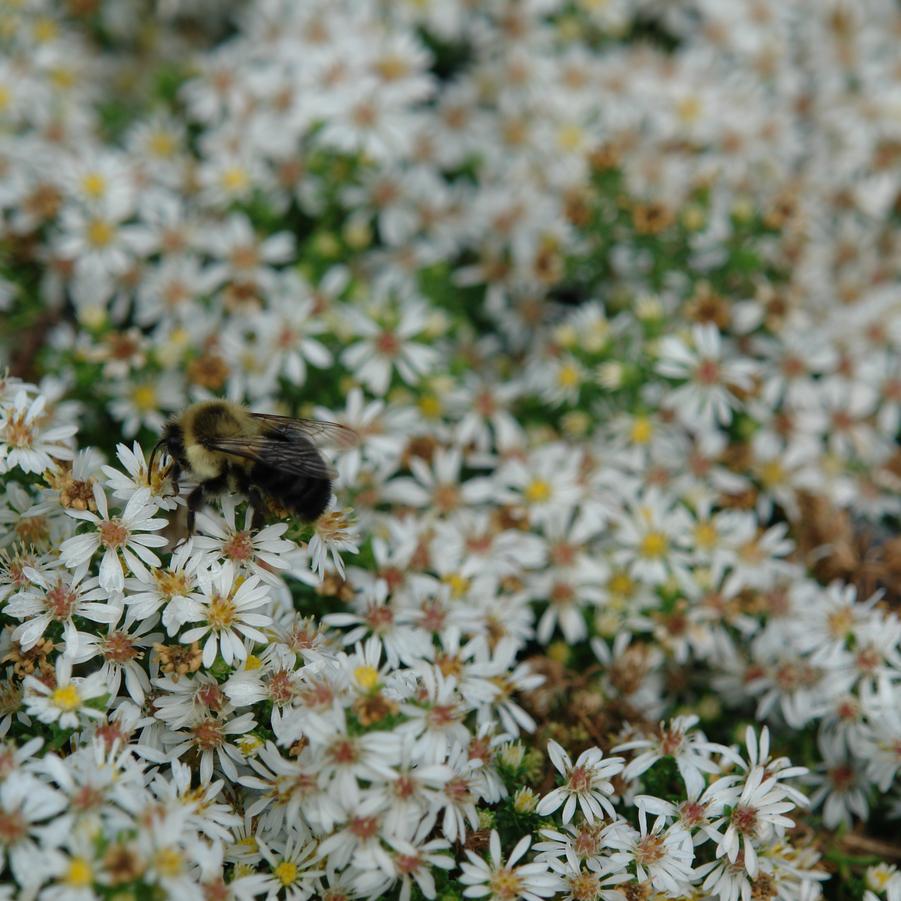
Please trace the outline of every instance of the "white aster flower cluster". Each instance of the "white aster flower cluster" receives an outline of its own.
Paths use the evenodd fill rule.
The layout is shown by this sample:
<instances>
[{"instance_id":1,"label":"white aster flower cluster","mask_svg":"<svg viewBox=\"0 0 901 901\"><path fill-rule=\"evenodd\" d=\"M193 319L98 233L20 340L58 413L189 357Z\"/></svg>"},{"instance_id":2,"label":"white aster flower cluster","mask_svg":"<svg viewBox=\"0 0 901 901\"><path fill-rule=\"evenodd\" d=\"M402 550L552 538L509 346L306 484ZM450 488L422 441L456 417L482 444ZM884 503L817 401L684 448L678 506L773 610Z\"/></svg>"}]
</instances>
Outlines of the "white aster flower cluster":
<instances>
[{"instance_id":1,"label":"white aster flower cluster","mask_svg":"<svg viewBox=\"0 0 901 901\"><path fill-rule=\"evenodd\" d=\"M823 834L901 817L901 630L896 533L901 512L901 308L899 304L897 14L890 0L796 4L702 0L520 0L167 2L30 0L0 9L0 341L13 375L0 372L0 632L0 880L50 899L160 890L175 898L431 898L816 900L824 877L815 845L790 827L803 816ZM311 527L274 519L257 531L239 496L225 496L197 515L197 535L177 545L182 502L163 468L149 473L145 453L169 415L210 396L341 422L358 431L360 443L336 459L335 499ZM901 891L898 875L886 865L867 874L867 892L891 899Z\"/></svg>"}]
</instances>

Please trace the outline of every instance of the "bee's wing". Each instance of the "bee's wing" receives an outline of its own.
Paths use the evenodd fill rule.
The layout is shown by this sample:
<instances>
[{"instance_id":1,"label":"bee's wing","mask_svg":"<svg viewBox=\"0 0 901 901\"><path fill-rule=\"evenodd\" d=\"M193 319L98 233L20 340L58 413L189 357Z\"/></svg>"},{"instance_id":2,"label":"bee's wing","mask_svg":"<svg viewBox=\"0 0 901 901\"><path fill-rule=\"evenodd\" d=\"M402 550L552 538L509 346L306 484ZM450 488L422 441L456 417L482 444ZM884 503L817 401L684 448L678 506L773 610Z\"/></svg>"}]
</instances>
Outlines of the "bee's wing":
<instances>
[{"instance_id":1,"label":"bee's wing","mask_svg":"<svg viewBox=\"0 0 901 901\"><path fill-rule=\"evenodd\" d=\"M294 436L286 435L275 437L264 435L227 438L219 438L205 443L208 448L262 464L301 477L309 477L319 479L332 479L336 477L334 469L326 463L314 445L298 431Z\"/></svg>"},{"instance_id":2,"label":"bee's wing","mask_svg":"<svg viewBox=\"0 0 901 901\"><path fill-rule=\"evenodd\" d=\"M293 433L300 433L309 440L316 443L343 448L348 448L356 445L359 441L359 435L352 429L334 422L314 420L281 416L273 414L251 413L252 417L263 422L268 425L270 429L288 437Z\"/></svg>"}]
</instances>

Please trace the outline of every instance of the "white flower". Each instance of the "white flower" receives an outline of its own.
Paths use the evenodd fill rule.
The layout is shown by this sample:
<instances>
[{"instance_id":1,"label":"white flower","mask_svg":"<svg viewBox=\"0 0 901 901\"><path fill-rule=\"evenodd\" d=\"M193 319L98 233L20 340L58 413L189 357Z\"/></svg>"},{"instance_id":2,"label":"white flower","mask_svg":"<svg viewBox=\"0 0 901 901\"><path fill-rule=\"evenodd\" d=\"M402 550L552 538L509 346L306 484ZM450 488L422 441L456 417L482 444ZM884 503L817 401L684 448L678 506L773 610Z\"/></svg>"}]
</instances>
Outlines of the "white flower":
<instances>
[{"instance_id":1,"label":"white flower","mask_svg":"<svg viewBox=\"0 0 901 901\"><path fill-rule=\"evenodd\" d=\"M96 671L85 677L72 677L73 658L61 654L56 659L55 674L55 683L51 686L33 676L28 676L25 681L25 703L29 714L35 716L43 723L58 723L62 729L77 729L82 718L105 719L105 711L89 705L90 701L111 693L102 674Z\"/></svg>"},{"instance_id":2,"label":"white flower","mask_svg":"<svg viewBox=\"0 0 901 901\"><path fill-rule=\"evenodd\" d=\"M297 552L297 544L281 537L288 529L288 523L274 523L255 532L251 529L253 511L249 504L245 511L243 527L239 529L236 524L236 510L238 499L228 494L221 499L222 517L210 511L202 511L197 514L197 534L193 539L192 545L201 566L213 566L221 561L231 562L235 567L253 574L269 584L281 584L277 573L290 568L288 556Z\"/></svg>"},{"instance_id":3,"label":"white flower","mask_svg":"<svg viewBox=\"0 0 901 901\"><path fill-rule=\"evenodd\" d=\"M758 870L756 847L759 843L768 841L773 834L782 835L785 829L794 827L794 821L783 815L797 805L788 798L787 788L779 783L778 776L769 776L763 766L754 766L748 772L742 785L733 789L735 797L725 834L710 833L717 843L716 858L725 855L732 864L737 860L739 851L743 849L744 865L750 877L756 877ZM720 827L724 821L720 820L713 826Z\"/></svg>"},{"instance_id":4,"label":"white flower","mask_svg":"<svg viewBox=\"0 0 901 901\"><path fill-rule=\"evenodd\" d=\"M60 816L66 809L66 798L29 774L15 772L0 783L0 828L4 838L0 845L0 873L8 868L21 886L38 886L46 876L41 867L35 868L35 861L41 859L41 851L51 848L62 840L63 836L58 829L51 828L55 819L65 827L65 818Z\"/></svg>"},{"instance_id":5,"label":"white flower","mask_svg":"<svg viewBox=\"0 0 901 901\"><path fill-rule=\"evenodd\" d=\"M103 465L102 469L107 478L106 485L117 499L127 502L141 489L149 489L151 502L165 510L175 510L177 502L171 481L167 478L169 469L161 470L157 465L153 474L148 475L147 464L141 447L136 440L131 448L121 443L116 446L117 457L129 475L114 467Z\"/></svg>"},{"instance_id":6,"label":"white flower","mask_svg":"<svg viewBox=\"0 0 901 901\"><path fill-rule=\"evenodd\" d=\"M758 367L750 360L741 358L725 360L719 332L712 323L693 326L690 345L677 336L668 336L661 341L657 370L667 377L688 382L673 391L666 401L675 408L687 426L704 429L715 423L725 426L731 422L733 409L741 406L734 389L748 390L752 385L752 378Z\"/></svg>"},{"instance_id":7,"label":"white flower","mask_svg":"<svg viewBox=\"0 0 901 901\"><path fill-rule=\"evenodd\" d=\"M313 571L322 578L330 561L340 578L345 578L345 566L340 552L358 553L360 539L359 530L351 520L349 511L338 509L333 500L327 509L313 524L314 532L309 542L308 547Z\"/></svg>"},{"instance_id":8,"label":"white flower","mask_svg":"<svg viewBox=\"0 0 901 901\"><path fill-rule=\"evenodd\" d=\"M552 791L539 802L536 812L543 817L563 806L562 819L564 824L569 823L578 807L589 822L603 819L606 813L612 820L616 815L609 798L614 790L609 778L621 772L624 766L623 757L603 758L603 752L597 747L584 750L574 765L568 754L557 742L550 740L548 744L548 754L555 767L564 778L564 783Z\"/></svg>"},{"instance_id":9,"label":"white flower","mask_svg":"<svg viewBox=\"0 0 901 901\"><path fill-rule=\"evenodd\" d=\"M711 753L731 755L730 750L721 744L707 742L702 732L689 732L699 722L699 717L692 715L676 717L666 726L660 722L656 735L650 738L633 740L614 747L612 751L642 750L642 753L632 759L623 771L623 778L629 780L637 778L664 757L673 757L685 782L687 793L696 795L700 794L705 785L704 773L719 773L719 766L711 760Z\"/></svg>"},{"instance_id":10,"label":"white flower","mask_svg":"<svg viewBox=\"0 0 901 901\"><path fill-rule=\"evenodd\" d=\"M4 402L0 407L0 473L5 473L17 467L26 473L40 473L48 469L57 469L57 460L73 460L74 454L70 440L78 428L73 424L52 424L52 415L49 429L45 426L47 398L42 393L29 400L27 391L23 388L16 393L13 403Z\"/></svg>"},{"instance_id":11,"label":"white flower","mask_svg":"<svg viewBox=\"0 0 901 901\"><path fill-rule=\"evenodd\" d=\"M94 484L94 493L98 514L85 510L66 510L69 515L90 523L96 527L96 531L75 535L60 546L60 557L67 567L74 568L87 564L100 547L105 549L99 572L99 585L109 591L121 592L126 584L121 555L128 570L146 581L150 578L146 565L155 568L161 566L161 561L149 548L163 546L168 542L162 535L150 534L166 526L167 520L153 517L158 508L150 500L150 489L141 489L132 496L120 517L110 517L105 492L100 485Z\"/></svg>"},{"instance_id":12,"label":"white flower","mask_svg":"<svg viewBox=\"0 0 901 901\"><path fill-rule=\"evenodd\" d=\"M432 368L439 356L436 349L412 340L426 329L428 322L427 308L422 304L414 301L403 304L397 325L382 325L356 308L348 308L348 316L356 334L363 339L346 348L341 355L341 362L358 379L377 395L385 394L390 384L392 374L395 369L403 381L409 384L416 384L422 376Z\"/></svg>"},{"instance_id":13,"label":"white flower","mask_svg":"<svg viewBox=\"0 0 901 901\"><path fill-rule=\"evenodd\" d=\"M233 563L227 562L216 570L199 573L200 595L193 595L189 600L184 616L187 622L203 621L203 625L191 628L181 635L181 642L190 643L207 636L203 646L203 665L208 668L212 666L219 652L227 665L245 660L247 653L242 636L262 644L267 642L266 635L259 630L272 624L269 614L254 612L270 603L269 589L258 577L238 578Z\"/></svg>"},{"instance_id":14,"label":"white flower","mask_svg":"<svg viewBox=\"0 0 901 901\"><path fill-rule=\"evenodd\" d=\"M170 731L163 737L171 760L176 760L191 751L200 756L199 774L201 783L205 785L211 781L216 760L229 781L235 782L238 778L237 764L244 764L244 756L240 748L230 740L231 736L243 735L257 726L252 713L246 713L236 717L229 716L230 710L225 707L217 716L197 714L182 731Z\"/></svg>"},{"instance_id":15,"label":"white flower","mask_svg":"<svg viewBox=\"0 0 901 901\"><path fill-rule=\"evenodd\" d=\"M658 817L649 831L645 811L639 808L640 832L632 829L614 833L609 840L609 845L618 851L612 855L611 863L618 867L634 864L638 882L650 882L655 889L675 896L688 893L688 886L694 875L692 868L694 853L692 836L681 824L675 823L666 828L665 817Z\"/></svg>"},{"instance_id":16,"label":"white flower","mask_svg":"<svg viewBox=\"0 0 901 901\"><path fill-rule=\"evenodd\" d=\"M486 898L490 901L515 901L520 898L532 901L554 896L562 887L562 881L550 871L546 862L538 861L518 866L516 864L528 850L532 840L528 834L517 843L505 863L502 858L500 839L496 830L492 830L489 842L490 863L467 849L468 862L461 862L462 874L458 880L465 886L463 896L469 898Z\"/></svg>"},{"instance_id":17,"label":"white flower","mask_svg":"<svg viewBox=\"0 0 901 901\"><path fill-rule=\"evenodd\" d=\"M39 641L51 623L62 623L66 654L76 654L79 642L86 634L78 632L73 617L77 616L99 623L114 623L121 614L121 606L100 600L108 597L108 591L98 587L96 580L92 578L84 582L85 570L73 573L55 571L51 574L43 574L27 565L23 570L29 584L10 599L5 609L9 616L24 621L13 630L13 639L19 641L23 651L27 651Z\"/></svg>"}]
</instances>

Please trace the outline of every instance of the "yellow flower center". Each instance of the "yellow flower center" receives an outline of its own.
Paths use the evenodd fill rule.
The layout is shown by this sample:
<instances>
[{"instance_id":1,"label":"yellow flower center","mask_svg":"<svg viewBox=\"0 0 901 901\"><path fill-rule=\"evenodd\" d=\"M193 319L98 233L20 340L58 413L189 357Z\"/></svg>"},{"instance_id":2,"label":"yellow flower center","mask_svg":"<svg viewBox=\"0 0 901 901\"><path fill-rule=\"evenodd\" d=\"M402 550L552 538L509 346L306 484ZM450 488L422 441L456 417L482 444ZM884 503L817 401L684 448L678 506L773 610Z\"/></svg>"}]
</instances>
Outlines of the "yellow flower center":
<instances>
[{"instance_id":1,"label":"yellow flower center","mask_svg":"<svg viewBox=\"0 0 901 901\"><path fill-rule=\"evenodd\" d=\"M630 432L630 436L633 443L638 444L646 444L651 440L653 433L653 426L650 420L645 417L637 417L633 423Z\"/></svg>"},{"instance_id":2,"label":"yellow flower center","mask_svg":"<svg viewBox=\"0 0 901 901\"><path fill-rule=\"evenodd\" d=\"M213 630L227 630L235 620L236 610L234 603L230 598L217 595L210 601L208 616L208 621Z\"/></svg>"},{"instance_id":3,"label":"yellow flower center","mask_svg":"<svg viewBox=\"0 0 901 901\"><path fill-rule=\"evenodd\" d=\"M470 580L457 572L444 576L443 581L450 587L453 598L459 598L463 596L469 587Z\"/></svg>"},{"instance_id":4,"label":"yellow flower center","mask_svg":"<svg viewBox=\"0 0 901 901\"><path fill-rule=\"evenodd\" d=\"M526 487L524 492L526 500L532 503L540 503L545 502L550 499L552 491L550 485L547 481L540 479L533 479Z\"/></svg>"},{"instance_id":5,"label":"yellow flower center","mask_svg":"<svg viewBox=\"0 0 901 901\"><path fill-rule=\"evenodd\" d=\"M570 364L565 364L558 372L557 377L558 383L563 389L573 388L579 385L580 381L580 375L578 369L574 366Z\"/></svg>"},{"instance_id":6,"label":"yellow flower center","mask_svg":"<svg viewBox=\"0 0 901 901\"><path fill-rule=\"evenodd\" d=\"M56 23L51 17L42 17L35 21L33 28L33 35L35 40L39 43L46 43L55 39L58 33L58 28Z\"/></svg>"},{"instance_id":7,"label":"yellow flower center","mask_svg":"<svg viewBox=\"0 0 901 901\"><path fill-rule=\"evenodd\" d=\"M686 125L690 125L697 121L701 114L702 110L702 106L700 101L697 97L689 96L680 100L677 105L677 114L681 122Z\"/></svg>"},{"instance_id":8,"label":"yellow flower center","mask_svg":"<svg viewBox=\"0 0 901 901\"><path fill-rule=\"evenodd\" d=\"M239 750L246 757L253 755L263 746L263 742L259 737L252 735L247 735L242 737L238 743Z\"/></svg>"},{"instance_id":9,"label":"yellow flower center","mask_svg":"<svg viewBox=\"0 0 901 901\"><path fill-rule=\"evenodd\" d=\"M174 877L179 875L182 871L184 862L181 854L176 848L170 847L166 847L159 850L156 854L154 860L155 867L159 874L164 877Z\"/></svg>"},{"instance_id":10,"label":"yellow flower center","mask_svg":"<svg viewBox=\"0 0 901 901\"><path fill-rule=\"evenodd\" d=\"M148 412L157 409L158 404L156 390L152 385L144 384L135 387L132 392L132 401L139 412Z\"/></svg>"},{"instance_id":11,"label":"yellow flower center","mask_svg":"<svg viewBox=\"0 0 901 901\"><path fill-rule=\"evenodd\" d=\"M76 83L76 75L71 69L60 65L52 67L49 71L50 77L54 86L62 90L70 89Z\"/></svg>"},{"instance_id":12,"label":"yellow flower center","mask_svg":"<svg viewBox=\"0 0 901 901\"><path fill-rule=\"evenodd\" d=\"M222 185L226 190L236 192L244 190L249 185L249 178L247 173L243 168L236 166L232 166L225 169L221 176L221 181Z\"/></svg>"},{"instance_id":13,"label":"yellow flower center","mask_svg":"<svg viewBox=\"0 0 901 901\"><path fill-rule=\"evenodd\" d=\"M81 185L84 192L90 197L94 199L100 198L106 191L106 180L99 172L89 172L81 179Z\"/></svg>"},{"instance_id":14,"label":"yellow flower center","mask_svg":"<svg viewBox=\"0 0 901 901\"><path fill-rule=\"evenodd\" d=\"M363 690L368 691L372 690L377 686L379 679L378 671L373 667L369 665L360 665L354 671L354 677L357 683Z\"/></svg>"},{"instance_id":15,"label":"yellow flower center","mask_svg":"<svg viewBox=\"0 0 901 901\"><path fill-rule=\"evenodd\" d=\"M567 152L573 152L581 148L584 143L584 134L582 129L577 124L571 123L562 126L558 131L557 136L558 146L563 150Z\"/></svg>"},{"instance_id":16,"label":"yellow flower center","mask_svg":"<svg viewBox=\"0 0 901 901\"><path fill-rule=\"evenodd\" d=\"M437 396L429 394L420 398L418 404L420 411L424 417L432 419L438 418L442 412L442 406L440 401Z\"/></svg>"},{"instance_id":17,"label":"yellow flower center","mask_svg":"<svg viewBox=\"0 0 901 901\"><path fill-rule=\"evenodd\" d=\"M772 460L766 462L760 467L759 474L761 480L765 487L770 488L780 484L784 481L785 475L784 469L778 460Z\"/></svg>"},{"instance_id":18,"label":"yellow flower center","mask_svg":"<svg viewBox=\"0 0 901 901\"><path fill-rule=\"evenodd\" d=\"M521 896L524 889L521 877L512 869L504 867L498 869L490 878L489 885L495 899L499 901L513 901Z\"/></svg>"},{"instance_id":19,"label":"yellow flower center","mask_svg":"<svg viewBox=\"0 0 901 901\"><path fill-rule=\"evenodd\" d=\"M274 874L279 880L284 887L292 884L296 881L298 873L298 869L296 864L290 861L283 861L275 867Z\"/></svg>"},{"instance_id":20,"label":"yellow flower center","mask_svg":"<svg viewBox=\"0 0 901 901\"><path fill-rule=\"evenodd\" d=\"M114 234L114 229L107 221L100 219L92 219L87 226L87 239L90 244L98 249L106 246L112 241Z\"/></svg>"},{"instance_id":21,"label":"yellow flower center","mask_svg":"<svg viewBox=\"0 0 901 901\"><path fill-rule=\"evenodd\" d=\"M85 858L77 857L71 860L66 875L65 880L66 884L73 887L82 888L89 886L93 881L92 869L88 861Z\"/></svg>"},{"instance_id":22,"label":"yellow flower center","mask_svg":"<svg viewBox=\"0 0 901 901\"><path fill-rule=\"evenodd\" d=\"M620 571L613 574L608 583L609 591L613 594L622 597L627 597L631 596L634 590L634 583L631 577L625 571Z\"/></svg>"},{"instance_id":23,"label":"yellow flower center","mask_svg":"<svg viewBox=\"0 0 901 901\"><path fill-rule=\"evenodd\" d=\"M148 143L149 148L152 154L159 157L166 158L172 156L175 150L175 140L172 135L165 132L155 132L150 137Z\"/></svg>"},{"instance_id":24,"label":"yellow flower center","mask_svg":"<svg viewBox=\"0 0 901 901\"><path fill-rule=\"evenodd\" d=\"M716 546L718 534L714 525L709 522L700 522L695 529L695 541L699 548L703 550L709 550Z\"/></svg>"},{"instance_id":25,"label":"yellow flower center","mask_svg":"<svg viewBox=\"0 0 901 901\"><path fill-rule=\"evenodd\" d=\"M81 698L77 688L74 684L70 684L57 688L52 695L52 703L58 708L65 711L71 711L77 709L81 703Z\"/></svg>"},{"instance_id":26,"label":"yellow flower center","mask_svg":"<svg viewBox=\"0 0 901 901\"><path fill-rule=\"evenodd\" d=\"M249 654L244 664L244 669L250 671L260 669L262 666L262 662L259 657L253 654Z\"/></svg>"},{"instance_id":27,"label":"yellow flower center","mask_svg":"<svg viewBox=\"0 0 901 901\"><path fill-rule=\"evenodd\" d=\"M643 538L639 547L639 552L641 556L648 558L658 558L662 557L666 554L668 547L668 542L666 536L662 533L658 531L649 531Z\"/></svg>"}]
</instances>

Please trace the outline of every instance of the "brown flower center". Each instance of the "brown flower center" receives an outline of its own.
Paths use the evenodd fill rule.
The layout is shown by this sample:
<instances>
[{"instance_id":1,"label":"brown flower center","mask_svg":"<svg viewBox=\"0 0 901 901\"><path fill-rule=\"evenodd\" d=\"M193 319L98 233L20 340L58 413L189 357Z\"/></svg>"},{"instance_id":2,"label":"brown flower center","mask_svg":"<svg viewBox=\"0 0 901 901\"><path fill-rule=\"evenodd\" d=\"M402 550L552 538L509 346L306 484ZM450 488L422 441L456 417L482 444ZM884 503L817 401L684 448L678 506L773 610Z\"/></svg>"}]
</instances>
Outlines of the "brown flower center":
<instances>
[{"instance_id":1,"label":"brown flower center","mask_svg":"<svg viewBox=\"0 0 901 901\"><path fill-rule=\"evenodd\" d=\"M139 660L143 658L143 652L136 648L127 633L117 630L105 638L101 644L101 651L105 659L113 663L123 665L134 660Z\"/></svg>"},{"instance_id":2,"label":"brown flower center","mask_svg":"<svg viewBox=\"0 0 901 901\"><path fill-rule=\"evenodd\" d=\"M221 746L224 742L224 733L222 725L219 721L211 719L206 719L193 726L192 730L194 737L194 743L196 747L202 751L209 750L213 750Z\"/></svg>"},{"instance_id":3,"label":"brown flower center","mask_svg":"<svg viewBox=\"0 0 901 901\"><path fill-rule=\"evenodd\" d=\"M129 535L128 529L118 520L108 520L100 523L99 528L101 544L110 549L116 549L124 546L127 542Z\"/></svg>"},{"instance_id":4,"label":"brown flower center","mask_svg":"<svg viewBox=\"0 0 901 901\"><path fill-rule=\"evenodd\" d=\"M500 901L514 901L522 896L524 889L522 878L513 869L506 867L501 867L493 873L489 881L489 885L494 897Z\"/></svg>"},{"instance_id":5,"label":"brown flower center","mask_svg":"<svg viewBox=\"0 0 901 901\"><path fill-rule=\"evenodd\" d=\"M756 808L746 805L739 805L733 811L731 817L731 822L741 834L753 836L756 832L758 823L758 814Z\"/></svg>"},{"instance_id":6,"label":"brown flower center","mask_svg":"<svg viewBox=\"0 0 901 901\"><path fill-rule=\"evenodd\" d=\"M584 767L579 766L572 769L568 778L568 786L571 791L578 793L584 793L590 790L591 786L591 773Z\"/></svg>"}]
</instances>

